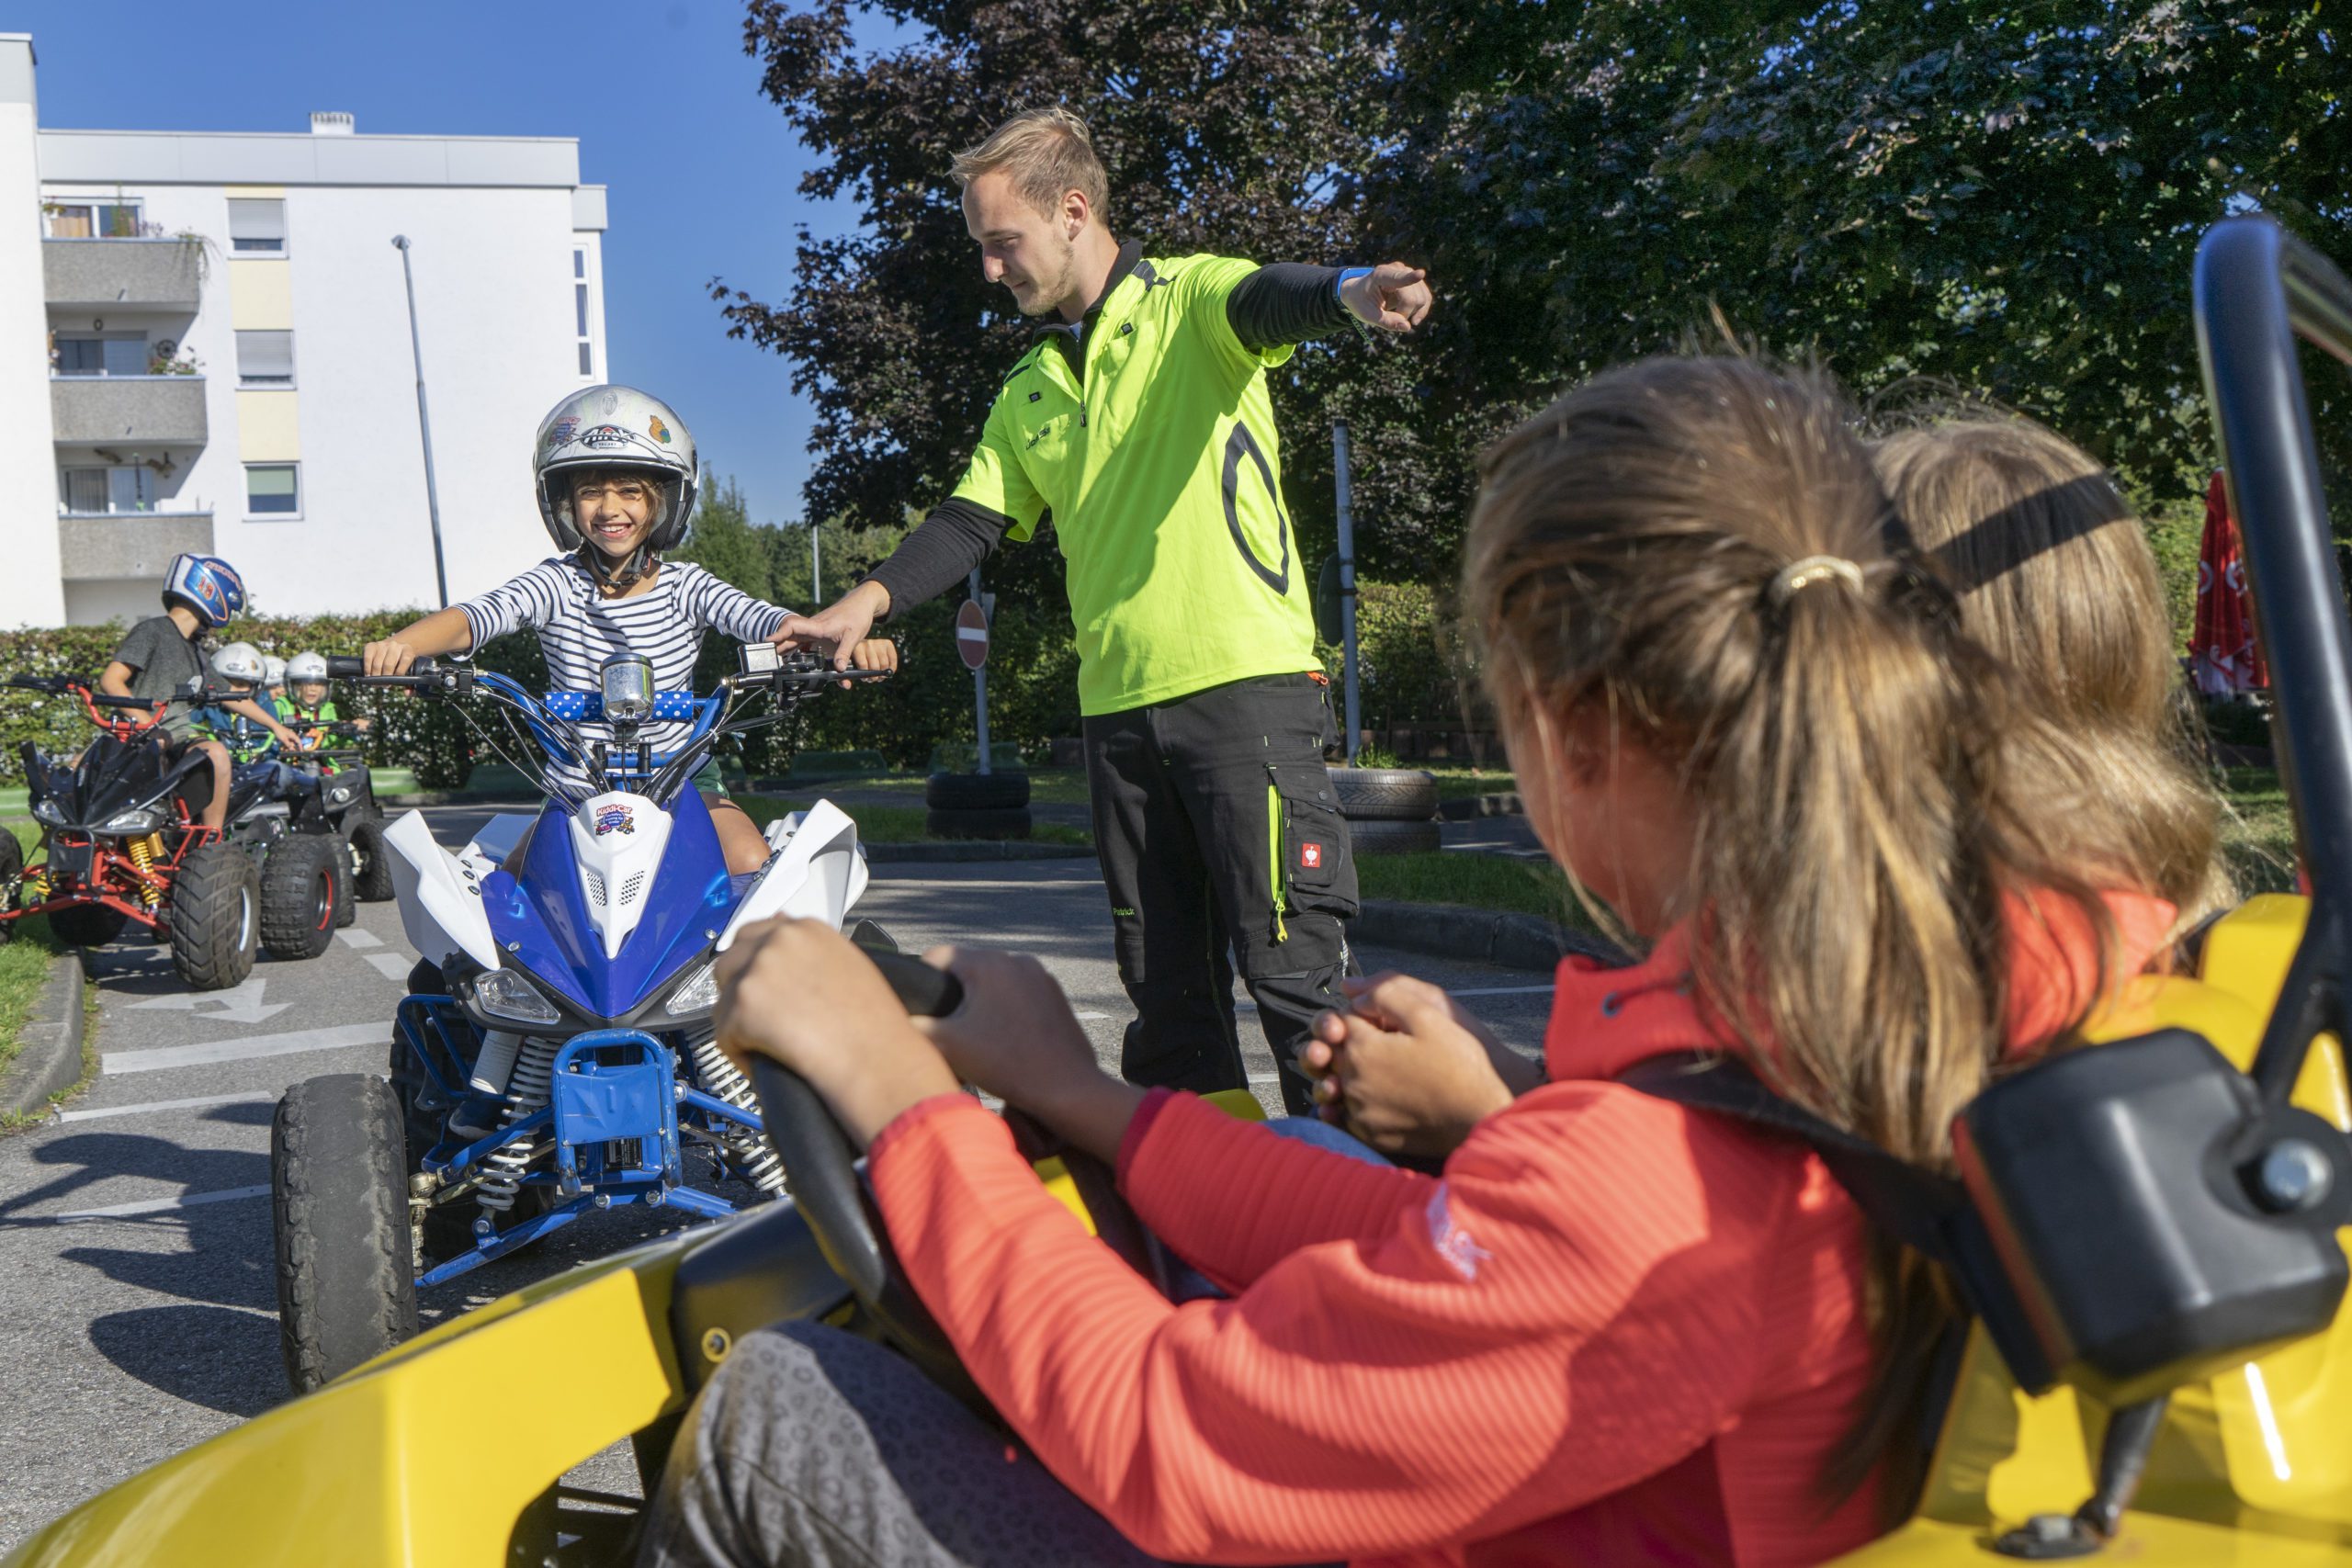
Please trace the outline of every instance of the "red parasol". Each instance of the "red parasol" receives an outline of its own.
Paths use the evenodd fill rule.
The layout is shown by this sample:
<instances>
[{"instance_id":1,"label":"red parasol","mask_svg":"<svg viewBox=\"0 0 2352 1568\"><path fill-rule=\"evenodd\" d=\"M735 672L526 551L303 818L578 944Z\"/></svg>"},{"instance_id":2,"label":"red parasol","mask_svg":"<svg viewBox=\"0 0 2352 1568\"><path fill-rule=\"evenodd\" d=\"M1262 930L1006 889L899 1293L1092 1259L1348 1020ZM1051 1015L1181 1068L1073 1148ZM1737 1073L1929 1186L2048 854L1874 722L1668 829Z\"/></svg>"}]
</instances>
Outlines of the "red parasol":
<instances>
[{"instance_id":1,"label":"red parasol","mask_svg":"<svg viewBox=\"0 0 2352 1568\"><path fill-rule=\"evenodd\" d=\"M2239 533L2230 511L2222 475L2216 471L2208 489L2206 522L2201 541L2192 637L2189 650L2191 676L2199 691L2211 695L2227 695L2265 688L2269 684L2267 668L2254 634Z\"/></svg>"}]
</instances>

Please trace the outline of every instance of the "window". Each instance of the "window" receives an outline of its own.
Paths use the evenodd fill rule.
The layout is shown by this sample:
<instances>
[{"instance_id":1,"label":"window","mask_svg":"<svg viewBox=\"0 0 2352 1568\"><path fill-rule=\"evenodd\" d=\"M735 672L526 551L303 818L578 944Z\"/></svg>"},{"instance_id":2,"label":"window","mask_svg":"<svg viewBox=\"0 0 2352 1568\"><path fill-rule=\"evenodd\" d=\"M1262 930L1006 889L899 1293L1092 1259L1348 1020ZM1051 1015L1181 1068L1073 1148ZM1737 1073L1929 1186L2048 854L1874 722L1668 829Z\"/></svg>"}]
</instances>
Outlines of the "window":
<instances>
[{"instance_id":1,"label":"window","mask_svg":"<svg viewBox=\"0 0 2352 1568\"><path fill-rule=\"evenodd\" d=\"M45 203L50 238L128 238L160 232L160 227L142 224L139 204L131 202L68 201Z\"/></svg>"},{"instance_id":2,"label":"window","mask_svg":"<svg viewBox=\"0 0 2352 1568\"><path fill-rule=\"evenodd\" d=\"M242 331L235 332L238 367L241 387L291 387L294 374L291 331Z\"/></svg>"},{"instance_id":3,"label":"window","mask_svg":"<svg viewBox=\"0 0 2352 1568\"><path fill-rule=\"evenodd\" d=\"M78 514L96 514L152 512L155 507L154 474L142 465L108 466L63 469L62 490L66 512Z\"/></svg>"},{"instance_id":4,"label":"window","mask_svg":"<svg viewBox=\"0 0 2352 1568\"><path fill-rule=\"evenodd\" d=\"M286 232L283 199L231 198L228 202L232 250L237 253L283 254L286 251Z\"/></svg>"},{"instance_id":5,"label":"window","mask_svg":"<svg viewBox=\"0 0 2352 1568\"><path fill-rule=\"evenodd\" d=\"M248 514L260 516L295 516L300 513L299 466L292 464L252 464L245 467L248 492Z\"/></svg>"},{"instance_id":6,"label":"window","mask_svg":"<svg viewBox=\"0 0 2352 1568\"><path fill-rule=\"evenodd\" d=\"M106 336L96 334L59 334L55 339L54 372L61 377L140 376L150 373L150 352L144 334L116 334Z\"/></svg>"},{"instance_id":7,"label":"window","mask_svg":"<svg viewBox=\"0 0 2352 1568\"><path fill-rule=\"evenodd\" d=\"M585 251L576 248L573 254L575 284L575 312L579 374L584 378L594 376L594 356L589 327L589 286L585 280Z\"/></svg>"}]
</instances>

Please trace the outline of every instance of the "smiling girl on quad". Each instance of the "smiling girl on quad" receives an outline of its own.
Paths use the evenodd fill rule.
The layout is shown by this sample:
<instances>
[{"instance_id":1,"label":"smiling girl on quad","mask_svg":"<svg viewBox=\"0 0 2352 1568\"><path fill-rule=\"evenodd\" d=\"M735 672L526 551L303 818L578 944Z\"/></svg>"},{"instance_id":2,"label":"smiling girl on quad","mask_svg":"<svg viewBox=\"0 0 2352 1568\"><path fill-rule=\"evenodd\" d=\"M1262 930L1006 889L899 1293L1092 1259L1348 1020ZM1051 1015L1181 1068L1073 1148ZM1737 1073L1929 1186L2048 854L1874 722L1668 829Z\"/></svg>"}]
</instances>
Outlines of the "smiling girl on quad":
<instances>
[{"instance_id":1,"label":"smiling girl on quad","mask_svg":"<svg viewBox=\"0 0 2352 1568\"><path fill-rule=\"evenodd\" d=\"M532 446L535 490L542 522L563 554L545 561L489 592L426 616L364 650L369 676L404 674L416 658L475 650L495 637L528 625L539 632L552 689L596 690L604 660L631 651L651 660L656 690L688 690L705 629L715 628L740 641L775 640L787 612L752 598L693 563L663 560L686 536L701 479L695 447L684 423L668 405L640 391L616 385L592 388L567 397L543 420ZM731 873L757 870L770 848L747 814L722 796L714 768L707 772L705 795ZM859 643L854 662L865 669L895 669L896 648L883 638ZM680 742L688 726L666 722L647 726L642 739L659 751ZM575 785L588 780L553 763Z\"/></svg>"},{"instance_id":2,"label":"smiling girl on quad","mask_svg":"<svg viewBox=\"0 0 2352 1568\"><path fill-rule=\"evenodd\" d=\"M1491 454L1468 545L1464 599L1533 824L1550 852L1652 944L1633 968L1564 964L1546 1043L1550 1079L1480 1122L1436 1179L1299 1145L1182 1094L1145 1093L1102 1074L1065 1000L1032 961L954 953L964 1010L922 1030L830 931L782 924L737 943L720 1008L721 1042L802 1074L859 1144L902 1266L982 1391L1043 1463L1008 1462L1003 1442L908 1365L819 1326L780 1326L737 1344L674 1449L644 1562L830 1562L844 1538L892 1562L1655 1561L1819 1562L1891 1528L1916 1481L1930 1343L1947 1319L1918 1270L1870 1246L1859 1213L1808 1147L1612 1081L1647 1059L1697 1051L1729 1055L1811 1111L1916 1163L1950 1168L1949 1119L2007 1062L2070 1035L2107 990L2161 947L2173 908L2140 893L2042 803L2066 793L2014 768L1996 738L2032 723L1903 532L1838 400L1821 386L1736 360L1655 360L1600 376L1523 425ZM1139 1220L1236 1297L1174 1306L1069 1221L961 1079L980 1085L1115 1169ZM922 1466L884 1466L878 1446L901 1427L922 1430ZM2057 738L2032 754L2054 771L2079 763Z\"/></svg>"}]
</instances>

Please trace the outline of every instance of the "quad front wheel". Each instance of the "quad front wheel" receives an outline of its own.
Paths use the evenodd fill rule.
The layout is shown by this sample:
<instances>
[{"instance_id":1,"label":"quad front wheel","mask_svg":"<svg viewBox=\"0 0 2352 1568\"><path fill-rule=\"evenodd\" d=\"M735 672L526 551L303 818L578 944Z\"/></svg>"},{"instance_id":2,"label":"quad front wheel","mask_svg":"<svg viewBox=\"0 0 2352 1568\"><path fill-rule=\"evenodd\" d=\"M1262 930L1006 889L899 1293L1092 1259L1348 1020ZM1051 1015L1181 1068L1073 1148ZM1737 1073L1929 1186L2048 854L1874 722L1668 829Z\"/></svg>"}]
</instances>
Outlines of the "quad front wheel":
<instances>
[{"instance_id":1,"label":"quad front wheel","mask_svg":"<svg viewBox=\"0 0 2352 1568\"><path fill-rule=\"evenodd\" d=\"M0 829L0 910L16 908L23 871L23 850L13 833ZM0 919L0 943L6 943L15 933L16 921Z\"/></svg>"},{"instance_id":2,"label":"quad front wheel","mask_svg":"<svg viewBox=\"0 0 2352 1568\"><path fill-rule=\"evenodd\" d=\"M237 987L249 976L254 960L259 932L260 876L252 860L242 849L217 841L191 849L182 862L173 884L168 919L174 967L184 982L199 990Z\"/></svg>"},{"instance_id":3,"label":"quad front wheel","mask_svg":"<svg viewBox=\"0 0 2352 1568\"><path fill-rule=\"evenodd\" d=\"M395 892L383 818L371 812L351 814L345 822L354 870L353 889L359 901L379 902L393 898Z\"/></svg>"},{"instance_id":4,"label":"quad front wheel","mask_svg":"<svg viewBox=\"0 0 2352 1568\"><path fill-rule=\"evenodd\" d=\"M391 1085L371 1074L344 1074L313 1078L289 1088L277 1107L272 1129L271 1187L281 1348L288 1380L297 1393L307 1393L402 1342L417 1331L401 1103Z\"/></svg>"},{"instance_id":5,"label":"quad front wheel","mask_svg":"<svg viewBox=\"0 0 2352 1568\"><path fill-rule=\"evenodd\" d=\"M339 836L294 835L281 840L271 848L260 874L261 942L275 959L296 960L316 957L329 945L345 898L342 891L349 874L349 863Z\"/></svg>"},{"instance_id":6,"label":"quad front wheel","mask_svg":"<svg viewBox=\"0 0 2352 1568\"><path fill-rule=\"evenodd\" d=\"M100 947L119 936L128 919L122 911L103 904L90 903L52 909L48 916L52 931L62 943L76 947Z\"/></svg>"}]
</instances>

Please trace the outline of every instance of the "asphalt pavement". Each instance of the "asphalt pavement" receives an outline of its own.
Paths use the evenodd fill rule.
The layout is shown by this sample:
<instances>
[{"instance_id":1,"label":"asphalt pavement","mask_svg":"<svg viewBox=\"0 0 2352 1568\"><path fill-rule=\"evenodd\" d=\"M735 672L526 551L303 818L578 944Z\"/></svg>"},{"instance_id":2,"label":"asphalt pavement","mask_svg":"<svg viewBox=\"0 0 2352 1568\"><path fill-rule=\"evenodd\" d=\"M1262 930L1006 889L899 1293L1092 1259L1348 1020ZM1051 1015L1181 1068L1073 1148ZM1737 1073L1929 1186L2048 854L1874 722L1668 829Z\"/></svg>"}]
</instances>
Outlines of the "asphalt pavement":
<instances>
[{"instance_id":1,"label":"asphalt pavement","mask_svg":"<svg viewBox=\"0 0 2352 1568\"><path fill-rule=\"evenodd\" d=\"M277 1347L268 1196L269 1122L284 1089L317 1074L384 1070L393 1011L414 958L390 902L365 906L322 957L303 964L263 960L235 990L188 993L159 946L120 943L87 955L102 998L94 1037L102 1068L91 1087L49 1123L0 1142L0 1365L8 1371L0 1451L0 1552L88 1495L288 1398ZM1091 860L880 866L857 912L879 920L910 952L949 941L1035 952L1059 978L1106 1065L1114 1065L1129 1010L1111 960L1107 899ZM428 1325L579 1262L690 1223L673 1211L632 1207L597 1215L421 1298ZM1361 954L1369 968L1403 967L1454 990L1510 1044L1533 1051L1551 999L1544 976L1371 950ZM1275 1106L1273 1065L1243 997L1242 1020L1253 1087ZM444 843L461 844L486 816L477 807L438 807L424 811ZM613 1464L600 1483L626 1483Z\"/></svg>"}]
</instances>

